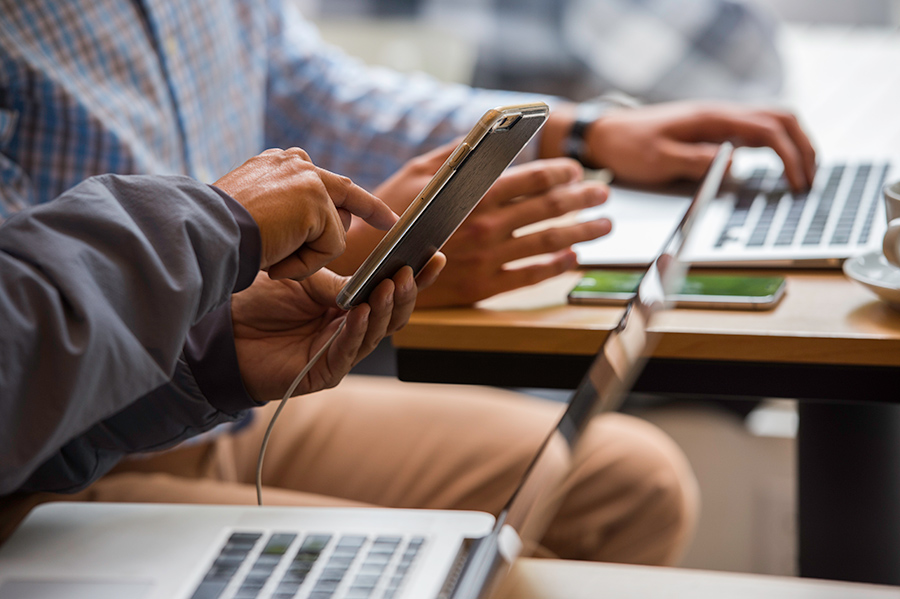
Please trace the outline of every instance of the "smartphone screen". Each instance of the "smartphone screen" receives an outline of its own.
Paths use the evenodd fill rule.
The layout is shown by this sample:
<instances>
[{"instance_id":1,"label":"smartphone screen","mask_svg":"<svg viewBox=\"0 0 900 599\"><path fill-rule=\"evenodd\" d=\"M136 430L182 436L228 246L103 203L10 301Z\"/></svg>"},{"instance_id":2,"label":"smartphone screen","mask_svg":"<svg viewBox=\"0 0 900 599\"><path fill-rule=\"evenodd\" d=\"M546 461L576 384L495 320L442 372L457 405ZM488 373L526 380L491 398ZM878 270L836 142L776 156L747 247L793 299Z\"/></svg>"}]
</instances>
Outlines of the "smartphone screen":
<instances>
[{"instance_id":1,"label":"smartphone screen","mask_svg":"<svg viewBox=\"0 0 900 599\"><path fill-rule=\"evenodd\" d=\"M785 278L778 276L765 276L710 274L689 274L680 291L671 299L682 307L711 307L757 309L772 307L782 298L785 287ZM623 304L628 302L634 294L643 274L639 272L612 270L596 270L587 272L569 294L569 303L596 304Z\"/></svg>"}]
</instances>

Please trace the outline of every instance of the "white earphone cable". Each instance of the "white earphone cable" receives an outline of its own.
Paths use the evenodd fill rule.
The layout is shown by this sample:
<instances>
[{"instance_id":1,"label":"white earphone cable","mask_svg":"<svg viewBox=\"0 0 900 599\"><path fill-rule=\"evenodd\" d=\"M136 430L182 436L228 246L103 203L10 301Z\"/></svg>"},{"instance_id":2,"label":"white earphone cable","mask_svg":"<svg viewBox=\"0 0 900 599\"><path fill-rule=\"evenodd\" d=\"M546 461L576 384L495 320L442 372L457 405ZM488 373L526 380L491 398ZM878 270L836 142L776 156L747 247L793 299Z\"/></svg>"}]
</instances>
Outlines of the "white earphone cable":
<instances>
[{"instance_id":1,"label":"white earphone cable","mask_svg":"<svg viewBox=\"0 0 900 599\"><path fill-rule=\"evenodd\" d=\"M256 488L258 505L263 506L262 495L262 475L263 463L266 450L275 422L298 385L309 372L321 357L329 348L343 329L347 319L341 321L337 329L328 340L323 347L316 352L316 353L295 378L283 397L280 404L270 420L262 442L259 454L256 475Z\"/></svg>"}]
</instances>

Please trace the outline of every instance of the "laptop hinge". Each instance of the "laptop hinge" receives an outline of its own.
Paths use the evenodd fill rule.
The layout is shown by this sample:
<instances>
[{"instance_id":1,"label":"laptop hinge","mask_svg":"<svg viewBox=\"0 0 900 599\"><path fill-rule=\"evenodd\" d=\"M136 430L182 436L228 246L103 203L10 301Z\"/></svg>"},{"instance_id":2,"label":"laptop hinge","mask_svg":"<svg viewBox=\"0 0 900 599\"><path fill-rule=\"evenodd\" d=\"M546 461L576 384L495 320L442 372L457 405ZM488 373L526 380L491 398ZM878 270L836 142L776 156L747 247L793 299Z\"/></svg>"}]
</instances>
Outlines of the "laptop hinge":
<instances>
[{"instance_id":1,"label":"laptop hinge","mask_svg":"<svg viewBox=\"0 0 900 599\"><path fill-rule=\"evenodd\" d=\"M444 583L436 599L450 599L459 581L461 575L467 565L472 553L472 549L481 539L466 538L463 541L447 575Z\"/></svg>"},{"instance_id":2,"label":"laptop hinge","mask_svg":"<svg viewBox=\"0 0 900 599\"><path fill-rule=\"evenodd\" d=\"M487 536L469 541L467 551L461 562L454 564L454 577L448 579L439 595L439 599L484 599L488 597L503 573L507 572L513 560L521 547L521 542L510 551L506 545L510 545L508 538L510 531L518 542L518 537L510 527L504 526L493 531Z\"/></svg>"}]
</instances>

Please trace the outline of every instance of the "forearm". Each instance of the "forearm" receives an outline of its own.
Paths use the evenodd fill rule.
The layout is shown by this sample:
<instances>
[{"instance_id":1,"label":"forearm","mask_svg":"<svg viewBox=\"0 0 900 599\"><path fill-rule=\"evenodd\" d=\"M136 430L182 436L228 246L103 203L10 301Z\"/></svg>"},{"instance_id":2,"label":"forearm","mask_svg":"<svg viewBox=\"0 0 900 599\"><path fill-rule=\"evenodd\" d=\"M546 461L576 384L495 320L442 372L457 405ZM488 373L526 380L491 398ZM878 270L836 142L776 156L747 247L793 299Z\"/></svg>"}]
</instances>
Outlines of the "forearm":
<instances>
[{"instance_id":1,"label":"forearm","mask_svg":"<svg viewBox=\"0 0 900 599\"><path fill-rule=\"evenodd\" d=\"M128 406L98 422L86 430L72 435L71 439L52 451L46 459L23 470L25 477L14 489L22 493L40 492L71 493L82 490L108 472L126 455L164 450L219 425L236 421L244 412L222 412L212 405L199 389L193 371L183 359L179 359L169 379L143 397L133 398Z\"/></svg>"},{"instance_id":2,"label":"forearm","mask_svg":"<svg viewBox=\"0 0 900 599\"><path fill-rule=\"evenodd\" d=\"M102 177L84 182L50 204L18 214L0 228L0 319L6 324L0 332L0 353L4 367L0 388L0 451L5 457L0 470L0 495L16 489L35 469L80 434L172 381L189 329L228 298L232 291L251 282L256 270L246 264L242 271L238 255L243 232L219 191L182 177ZM252 226L242 238L252 243Z\"/></svg>"}]
</instances>

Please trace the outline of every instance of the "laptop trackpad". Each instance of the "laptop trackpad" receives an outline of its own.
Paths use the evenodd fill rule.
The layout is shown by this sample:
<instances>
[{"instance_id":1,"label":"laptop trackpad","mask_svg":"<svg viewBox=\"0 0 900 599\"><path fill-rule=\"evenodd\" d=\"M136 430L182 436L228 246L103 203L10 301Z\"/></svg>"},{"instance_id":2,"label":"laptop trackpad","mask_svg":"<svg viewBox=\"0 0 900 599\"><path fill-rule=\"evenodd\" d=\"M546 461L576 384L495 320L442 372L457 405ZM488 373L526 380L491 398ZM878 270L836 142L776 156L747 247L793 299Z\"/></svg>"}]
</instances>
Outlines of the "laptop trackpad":
<instances>
[{"instance_id":1,"label":"laptop trackpad","mask_svg":"<svg viewBox=\"0 0 900 599\"><path fill-rule=\"evenodd\" d=\"M126 597L133 599L140 599L147 596L154 584L147 581L83 581L61 580L50 581L44 580L9 580L0 585L0 599L119 599Z\"/></svg>"}]
</instances>

